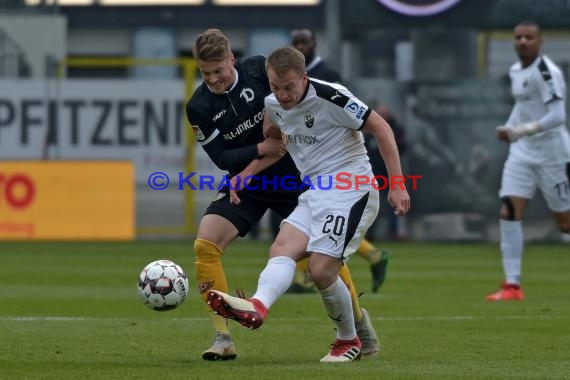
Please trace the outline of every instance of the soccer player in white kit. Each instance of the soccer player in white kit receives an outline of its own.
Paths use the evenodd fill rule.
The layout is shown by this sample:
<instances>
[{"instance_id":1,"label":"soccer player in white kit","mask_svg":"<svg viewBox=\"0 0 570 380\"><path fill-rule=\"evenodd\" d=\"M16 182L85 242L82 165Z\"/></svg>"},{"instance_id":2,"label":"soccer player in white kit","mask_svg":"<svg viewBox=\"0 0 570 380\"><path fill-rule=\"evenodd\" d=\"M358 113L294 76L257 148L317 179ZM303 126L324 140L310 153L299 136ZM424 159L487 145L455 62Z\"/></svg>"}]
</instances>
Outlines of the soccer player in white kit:
<instances>
[{"instance_id":1,"label":"soccer player in white kit","mask_svg":"<svg viewBox=\"0 0 570 380\"><path fill-rule=\"evenodd\" d=\"M213 310L225 318L230 318L249 328L258 328L263 322L271 305L289 288L295 273L295 262L309 254L310 274L320 292L327 313L336 325L337 335L329 353L322 358L321 362L348 362L360 358L361 343L355 331L350 294L338 275L339 269L356 249L379 210L379 193L372 185L374 181L361 130L372 134L376 139L390 178L402 175L399 155L392 130L384 120L341 85L307 78L303 53L292 47L284 47L272 52L265 62L272 94L265 98L266 113L264 132L266 136L281 137L286 140L288 149L303 178L308 179L313 186L299 197L299 205L282 223L279 234L270 249L270 258L259 279L256 293L250 298L236 297L217 291L210 291L208 301ZM404 187L394 186L388 193L388 200L397 215L406 214L410 207L410 198ZM241 173L241 178L256 174L260 169L254 162ZM350 177L351 185L338 180L341 173L345 179ZM239 202L239 196L233 191L232 200ZM356 184L356 175L361 177L360 185Z\"/></svg>"},{"instance_id":2,"label":"soccer player in white kit","mask_svg":"<svg viewBox=\"0 0 570 380\"><path fill-rule=\"evenodd\" d=\"M512 65L509 72L512 93L515 99L515 104L505 125L497 127L497 138L510 144L509 155L504 165L500 193L502 203L500 211L500 228L502 260L505 278L500 290L485 297L490 301L522 300L524 296L521 286L521 265L524 241L521 222L525 209L539 187L549 208L552 212L564 240L570 239L570 191L569 187L570 165L570 138L565 125L565 104L566 88L563 76L559 68L546 56L540 54L542 39L539 26L531 21L523 21L514 28L514 46L520 61Z\"/></svg>"}]
</instances>

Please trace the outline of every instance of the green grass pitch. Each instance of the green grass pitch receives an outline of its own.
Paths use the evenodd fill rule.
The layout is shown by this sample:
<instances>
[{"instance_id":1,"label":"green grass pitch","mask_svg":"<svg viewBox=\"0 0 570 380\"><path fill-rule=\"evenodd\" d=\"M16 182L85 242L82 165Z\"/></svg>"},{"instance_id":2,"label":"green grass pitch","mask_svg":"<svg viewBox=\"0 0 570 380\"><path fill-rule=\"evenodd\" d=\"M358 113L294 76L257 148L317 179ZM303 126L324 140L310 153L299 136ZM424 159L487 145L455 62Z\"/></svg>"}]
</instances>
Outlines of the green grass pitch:
<instances>
[{"instance_id":1,"label":"green grass pitch","mask_svg":"<svg viewBox=\"0 0 570 380\"><path fill-rule=\"evenodd\" d=\"M231 321L231 329L238 351L238 360L225 362L204 362L200 356L213 337L211 323L196 291L191 242L138 242L134 243L0 243L0 379L401 379L570 379L570 245L527 245L523 265L524 289L527 297L523 302L491 303L484 301L485 295L498 289L502 274L498 245L470 244L393 243L386 245L393 253L387 280L379 294L370 294L370 275L366 262L355 255L349 263L358 289L364 292L360 303L369 310L382 344L380 356L346 364L319 364L334 338L333 324L326 316L318 295L285 295L272 307L267 321L259 330L250 331ZM146 308L138 298L136 290L137 275L147 263L160 257L177 261L189 274L192 292L185 303L176 310L160 313ZM231 287L240 286L250 295L254 291L258 275L265 265L269 244L238 241L225 252L224 263Z\"/></svg>"}]
</instances>

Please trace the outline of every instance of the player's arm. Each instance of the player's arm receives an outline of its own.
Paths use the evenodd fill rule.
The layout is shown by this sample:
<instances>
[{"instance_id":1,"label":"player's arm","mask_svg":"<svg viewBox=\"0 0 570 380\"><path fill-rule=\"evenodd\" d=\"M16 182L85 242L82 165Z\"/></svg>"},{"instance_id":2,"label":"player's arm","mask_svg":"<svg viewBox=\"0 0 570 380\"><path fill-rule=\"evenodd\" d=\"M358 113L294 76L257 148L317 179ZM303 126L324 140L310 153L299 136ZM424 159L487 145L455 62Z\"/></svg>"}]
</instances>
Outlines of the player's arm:
<instances>
[{"instance_id":1,"label":"player's arm","mask_svg":"<svg viewBox=\"0 0 570 380\"><path fill-rule=\"evenodd\" d=\"M202 146L208 155L219 169L231 172L236 172L245 166L253 160L261 157L259 150L258 144L246 146L238 148L228 149L225 146L222 135L218 135L212 140L202 145Z\"/></svg>"},{"instance_id":2,"label":"player's arm","mask_svg":"<svg viewBox=\"0 0 570 380\"><path fill-rule=\"evenodd\" d=\"M263 128L263 132L267 142L279 143L280 147L280 154L276 156L266 156L260 159L255 159L244 169L237 175L233 177L231 181L232 189L236 189L237 179L238 177L243 180L250 176L254 176L271 166L281 159L287 152L286 147L286 140L283 136L280 129L275 125L273 123L267 111L264 116ZM239 204L240 200L235 190L230 190L230 201L235 204Z\"/></svg>"},{"instance_id":3,"label":"player's arm","mask_svg":"<svg viewBox=\"0 0 570 380\"><path fill-rule=\"evenodd\" d=\"M547 109L547 113L538 120L518 125L512 125L508 124L497 127L497 134L500 140L511 142L517 142L521 137L530 136L564 124L565 122L565 109L563 100L556 98L546 104Z\"/></svg>"},{"instance_id":4,"label":"player's arm","mask_svg":"<svg viewBox=\"0 0 570 380\"><path fill-rule=\"evenodd\" d=\"M506 127L515 125L515 115L517 114L519 105L518 103L515 103L507 120L505 124L500 126L496 127L496 133L497 137L500 141L509 142L509 140L508 129L504 127Z\"/></svg>"},{"instance_id":5,"label":"player's arm","mask_svg":"<svg viewBox=\"0 0 570 380\"><path fill-rule=\"evenodd\" d=\"M189 103L186 108L187 117L195 133L196 139L202 146L212 161L219 169L231 172L236 172L242 169L252 161L267 155L274 156L279 156L280 145L272 141L264 141L260 143L248 145L241 147L228 149L220 132L212 123L208 122L209 118L203 115L197 110L192 108Z\"/></svg>"},{"instance_id":6,"label":"player's arm","mask_svg":"<svg viewBox=\"0 0 570 380\"><path fill-rule=\"evenodd\" d=\"M247 176L253 176L258 174L274 164L278 161L284 156L286 152L285 147L281 156L266 156L260 159L255 159L249 165L238 174L243 178Z\"/></svg>"},{"instance_id":7,"label":"player's arm","mask_svg":"<svg viewBox=\"0 0 570 380\"><path fill-rule=\"evenodd\" d=\"M521 138L526 136L530 136L565 124L565 111L564 98L565 94L564 87L564 80L561 74L558 70L552 70L545 61L541 60L538 66L539 70L534 72L534 81L539 95L546 106L547 110L546 114L537 120L518 125L509 124L497 127L497 133L500 139L510 142L515 142Z\"/></svg>"},{"instance_id":8,"label":"player's arm","mask_svg":"<svg viewBox=\"0 0 570 380\"><path fill-rule=\"evenodd\" d=\"M260 159L255 159L245 168L239 173L231 179L230 194L230 202L234 204L238 204L241 202L236 190L238 187L238 181L243 181L240 188L243 188L248 185L252 178L281 159L286 153L286 147L282 140L270 137L265 140L273 140L282 144L282 148L281 155L277 156L266 156Z\"/></svg>"},{"instance_id":9,"label":"player's arm","mask_svg":"<svg viewBox=\"0 0 570 380\"><path fill-rule=\"evenodd\" d=\"M368 133L374 136L378 145L380 153L385 163L388 175L390 179L397 178L403 178L399 154L392 129L386 121L379 115L376 112L372 111L366 120L363 130ZM402 189L398 184L393 186L391 181L388 197L389 201L395 209L396 215L402 215L408 212L410 207L410 197L405 188Z\"/></svg>"},{"instance_id":10,"label":"player's arm","mask_svg":"<svg viewBox=\"0 0 570 380\"><path fill-rule=\"evenodd\" d=\"M278 138L278 139L282 138L282 133L278 126L275 125L272 121L270 116L268 112L266 111L264 115L263 126L263 133L266 138L272 137L274 138Z\"/></svg>"},{"instance_id":11,"label":"player's arm","mask_svg":"<svg viewBox=\"0 0 570 380\"><path fill-rule=\"evenodd\" d=\"M265 155L261 159L257 159L251 162L244 170L249 175L255 175L269 167L281 159L287 152L286 141L280 129L272 121L267 111L265 113L263 123L263 133L266 139L262 144L266 144L272 152Z\"/></svg>"},{"instance_id":12,"label":"player's arm","mask_svg":"<svg viewBox=\"0 0 570 380\"><path fill-rule=\"evenodd\" d=\"M254 175L266 169L281 159L287 152L287 141L278 126L274 124L268 112L265 112L263 123L263 133L266 139L264 143L275 144L275 154L267 155L261 159L255 160L248 166Z\"/></svg>"}]
</instances>

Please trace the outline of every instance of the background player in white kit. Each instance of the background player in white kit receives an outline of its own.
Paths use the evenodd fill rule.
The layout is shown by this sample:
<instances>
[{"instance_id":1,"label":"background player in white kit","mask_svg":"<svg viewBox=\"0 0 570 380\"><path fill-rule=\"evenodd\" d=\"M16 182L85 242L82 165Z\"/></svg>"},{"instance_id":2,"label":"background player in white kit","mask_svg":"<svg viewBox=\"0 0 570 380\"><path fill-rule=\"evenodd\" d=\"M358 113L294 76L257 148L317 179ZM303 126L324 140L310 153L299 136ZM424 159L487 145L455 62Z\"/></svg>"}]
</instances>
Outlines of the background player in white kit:
<instances>
[{"instance_id":1,"label":"background player in white kit","mask_svg":"<svg viewBox=\"0 0 570 380\"><path fill-rule=\"evenodd\" d=\"M338 270L356 249L379 210L379 194L370 183L347 190L336 189L333 182L331 190L309 189L299 197L299 204L293 213L283 221L279 234L270 249L270 258L259 279L257 291L250 299L233 297L219 291L211 291L208 297L211 308L223 317L233 319L250 328L258 328L263 322L269 308L288 288L294 276L296 260L310 254L309 267L312 278L320 292L328 315L336 323L337 333L336 340L328 354L322 358L322 362L339 362L357 360L360 356L361 343L356 335L349 292L338 276ZM288 143L288 149L303 177L309 177L314 184L325 181L341 172L373 177L362 135L359 131L363 130L375 136L390 176L401 176L402 172L396 143L390 126L377 114L355 97L343 86L307 78L303 54L291 46L275 50L265 61L272 94L265 98L267 116L264 122L265 136L283 136ZM407 213L410 207L410 199L406 190L397 188L389 191L388 199L399 216ZM250 166L240 173L241 178L257 173ZM233 191L232 199L239 203L239 196Z\"/></svg>"},{"instance_id":2,"label":"background player in white kit","mask_svg":"<svg viewBox=\"0 0 570 380\"><path fill-rule=\"evenodd\" d=\"M512 93L516 102L505 125L497 128L497 139L510 143L509 154L504 166L500 192L502 202L500 213L501 252L505 279L499 292L487 296L487 300L493 301L512 300L522 300L524 295L520 285L522 255L524 242L521 221L525 210L537 187L541 190L548 206L552 212L562 234L563 240L570 239L570 191L569 187L570 165L570 138L565 125L565 104L566 88L563 76L560 70L548 57L540 54L542 39L539 26L530 20L518 23L514 30L514 46L520 61L512 65L509 72Z\"/></svg>"}]
</instances>

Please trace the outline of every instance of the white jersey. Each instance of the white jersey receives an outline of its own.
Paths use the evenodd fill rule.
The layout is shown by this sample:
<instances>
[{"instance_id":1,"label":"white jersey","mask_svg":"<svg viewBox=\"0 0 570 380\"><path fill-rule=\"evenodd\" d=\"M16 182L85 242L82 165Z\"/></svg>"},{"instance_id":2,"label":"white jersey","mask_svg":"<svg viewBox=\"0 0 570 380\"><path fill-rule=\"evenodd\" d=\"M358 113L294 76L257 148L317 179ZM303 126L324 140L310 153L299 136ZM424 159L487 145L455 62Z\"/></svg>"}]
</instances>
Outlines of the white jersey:
<instances>
[{"instance_id":1,"label":"white jersey","mask_svg":"<svg viewBox=\"0 0 570 380\"><path fill-rule=\"evenodd\" d=\"M546 56L542 54L529 66L523 69L520 62L513 64L509 71L512 95L515 99L515 104L508 121L507 125L518 125L539 120L548 112L546 104L554 99L566 99L566 88L564 78L559 68ZM566 128L565 123L537 134L525 137L516 142L511 144L509 153L512 158L526 162L541 164L559 162L570 162L570 137Z\"/></svg>"},{"instance_id":2,"label":"white jersey","mask_svg":"<svg viewBox=\"0 0 570 380\"><path fill-rule=\"evenodd\" d=\"M337 173L348 172L353 176L358 175L373 177L362 135L360 131L371 111L368 107L343 86L310 78L307 92L301 101L293 108L289 110L282 109L273 93L265 98L265 106L274 124L279 127L286 136L288 143L288 150L292 157L303 178L309 176L312 183L316 185L319 176L325 177L328 185L328 176L332 176L334 184Z\"/></svg>"}]
</instances>

